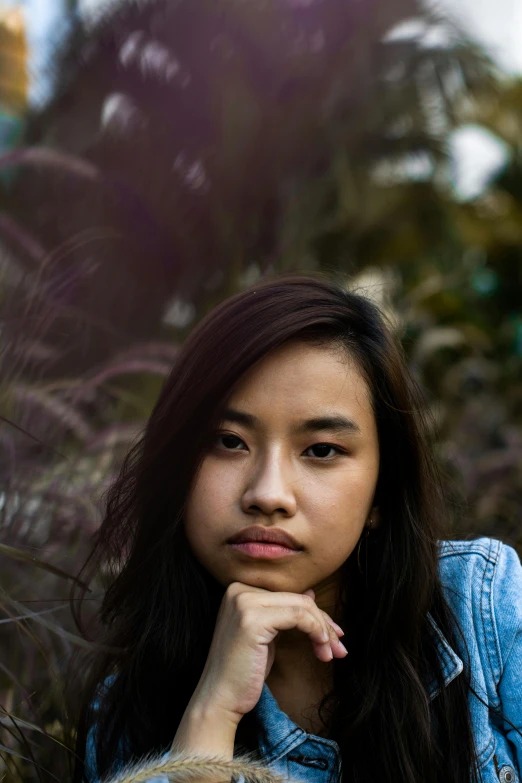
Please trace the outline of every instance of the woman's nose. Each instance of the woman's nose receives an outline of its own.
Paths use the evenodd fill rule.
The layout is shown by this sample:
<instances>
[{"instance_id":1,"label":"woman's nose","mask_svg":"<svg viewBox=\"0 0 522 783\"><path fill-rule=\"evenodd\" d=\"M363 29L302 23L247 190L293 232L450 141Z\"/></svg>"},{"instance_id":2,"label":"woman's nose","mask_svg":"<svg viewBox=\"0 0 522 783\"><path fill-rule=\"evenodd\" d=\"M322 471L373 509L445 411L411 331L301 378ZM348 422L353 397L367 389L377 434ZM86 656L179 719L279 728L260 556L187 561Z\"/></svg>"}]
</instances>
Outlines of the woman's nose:
<instances>
[{"instance_id":1,"label":"woman's nose","mask_svg":"<svg viewBox=\"0 0 522 783\"><path fill-rule=\"evenodd\" d=\"M295 485L295 480L289 475L290 471L282 464L282 460L271 458L255 470L248 480L247 485L242 497L242 508L245 513L250 513L254 510L258 510L267 515L271 515L277 511L292 517L296 510Z\"/></svg>"}]
</instances>

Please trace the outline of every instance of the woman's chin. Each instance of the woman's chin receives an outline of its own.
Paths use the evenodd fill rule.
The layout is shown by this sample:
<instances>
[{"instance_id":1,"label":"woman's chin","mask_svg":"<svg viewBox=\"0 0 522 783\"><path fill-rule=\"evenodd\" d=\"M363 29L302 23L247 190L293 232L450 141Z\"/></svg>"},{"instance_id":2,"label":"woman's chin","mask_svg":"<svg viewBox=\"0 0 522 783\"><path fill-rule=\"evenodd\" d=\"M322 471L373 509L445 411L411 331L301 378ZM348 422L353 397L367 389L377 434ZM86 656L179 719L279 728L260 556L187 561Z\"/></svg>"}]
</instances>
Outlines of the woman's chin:
<instances>
[{"instance_id":1,"label":"woman's chin","mask_svg":"<svg viewBox=\"0 0 522 783\"><path fill-rule=\"evenodd\" d=\"M247 574L243 573L230 578L227 583L227 586L233 582L237 582L257 588L268 590L272 592L288 592L299 593L303 592L308 588L305 586L301 587L295 580L285 579L283 575L269 574Z\"/></svg>"}]
</instances>

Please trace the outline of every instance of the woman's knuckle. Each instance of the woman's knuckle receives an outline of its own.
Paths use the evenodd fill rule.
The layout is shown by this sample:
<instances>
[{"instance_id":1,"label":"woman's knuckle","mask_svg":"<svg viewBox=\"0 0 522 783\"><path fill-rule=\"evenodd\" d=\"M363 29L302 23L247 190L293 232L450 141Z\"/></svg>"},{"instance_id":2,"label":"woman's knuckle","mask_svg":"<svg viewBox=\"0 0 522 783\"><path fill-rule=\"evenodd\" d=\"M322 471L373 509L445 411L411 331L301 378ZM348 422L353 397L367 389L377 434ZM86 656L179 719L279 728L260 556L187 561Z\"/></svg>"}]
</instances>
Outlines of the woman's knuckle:
<instances>
[{"instance_id":1,"label":"woman's knuckle","mask_svg":"<svg viewBox=\"0 0 522 783\"><path fill-rule=\"evenodd\" d=\"M246 592L238 592L234 597L234 602L236 607L239 611L244 613L251 605L251 600L249 594Z\"/></svg>"},{"instance_id":2,"label":"woman's knuckle","mask_svg":"<svg viewBox=\"0 0 522 783\"><path fill-rule=\"evenodd\" d=\"M238 582L231 582L226 589L225 593L227 597L232 598L236 597L240 592L240 583Z\"/></svg>"},{"instance_id":3,"label":"woman's knuckle","mask_svg":"<svg viewBox=\"0 0 522 783\"><path fill-rule=\"evenodd\" d=\"M299 605L295 605L297 606L292 607L293 611L293 614L295 618L298 622L303 620L305 616L307 616L308 613L304 607Z\"/></svg>"},{"instance_id":4,"label":"woman's knuckle","mask_svg":"<svg viewBox=\"0 0 522 783\"><path fill-rule=\"evenodd\" d=\"M239 621L239 626L241 630L246 630L250 629L255 626L256 622L256 615L255 611L251 608L247 608L240 614Z\"/></svg>"}]
</instances>

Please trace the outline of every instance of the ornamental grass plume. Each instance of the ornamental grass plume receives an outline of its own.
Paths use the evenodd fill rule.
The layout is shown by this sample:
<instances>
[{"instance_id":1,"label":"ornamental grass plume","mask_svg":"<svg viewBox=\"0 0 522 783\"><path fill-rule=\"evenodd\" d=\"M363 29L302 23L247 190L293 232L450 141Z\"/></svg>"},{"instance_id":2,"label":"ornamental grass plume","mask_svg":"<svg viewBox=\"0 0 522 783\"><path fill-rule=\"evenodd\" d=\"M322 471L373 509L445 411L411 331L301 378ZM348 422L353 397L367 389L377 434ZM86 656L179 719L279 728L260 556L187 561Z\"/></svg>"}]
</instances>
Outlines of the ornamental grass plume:
<instances>
[{"instance_id":1,"label":"ornamental grass plume","mask_svg":"<svg viewBox=\"0 0 522 783\"><path fill-rule=\"evenodd\" d=\"M264 765L253 760L253 754L244 753L237 756L232 760L225 760L217 756L210 757L183 753L171 753L167 756L154 754L145 757L137 763L126 766L114 776L104 779L103 783L141 783L161 777L180 783L196 778L211 781L215 783L228 783L232 777L236 780L243 779L245 783L292 783L291 779L285 778L271 771Z\"/></svg>"}]
</instances>

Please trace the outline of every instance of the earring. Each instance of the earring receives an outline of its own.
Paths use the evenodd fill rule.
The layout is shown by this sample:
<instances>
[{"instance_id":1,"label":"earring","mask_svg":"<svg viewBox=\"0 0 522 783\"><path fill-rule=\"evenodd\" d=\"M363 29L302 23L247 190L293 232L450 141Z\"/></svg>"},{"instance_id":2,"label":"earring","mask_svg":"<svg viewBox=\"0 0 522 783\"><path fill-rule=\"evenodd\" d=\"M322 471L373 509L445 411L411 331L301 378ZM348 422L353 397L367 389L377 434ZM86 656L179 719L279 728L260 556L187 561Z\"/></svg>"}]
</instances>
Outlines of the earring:
<instances>
[{"instance_id":1,"label":"earring","mask_svg":"<svg viewBox=\"0 0 522 783\"><path fill-rule=\"evenodd\" d=\"M367 526L365 526L365 535L360 537L357 549L357 564L359 572L362 574L363 572L360 565L360 548L363 537L366 542L372 526L372 519L370 515ZM366 562L367 564L367 557Z\"/></svg>"}]
</instances>

